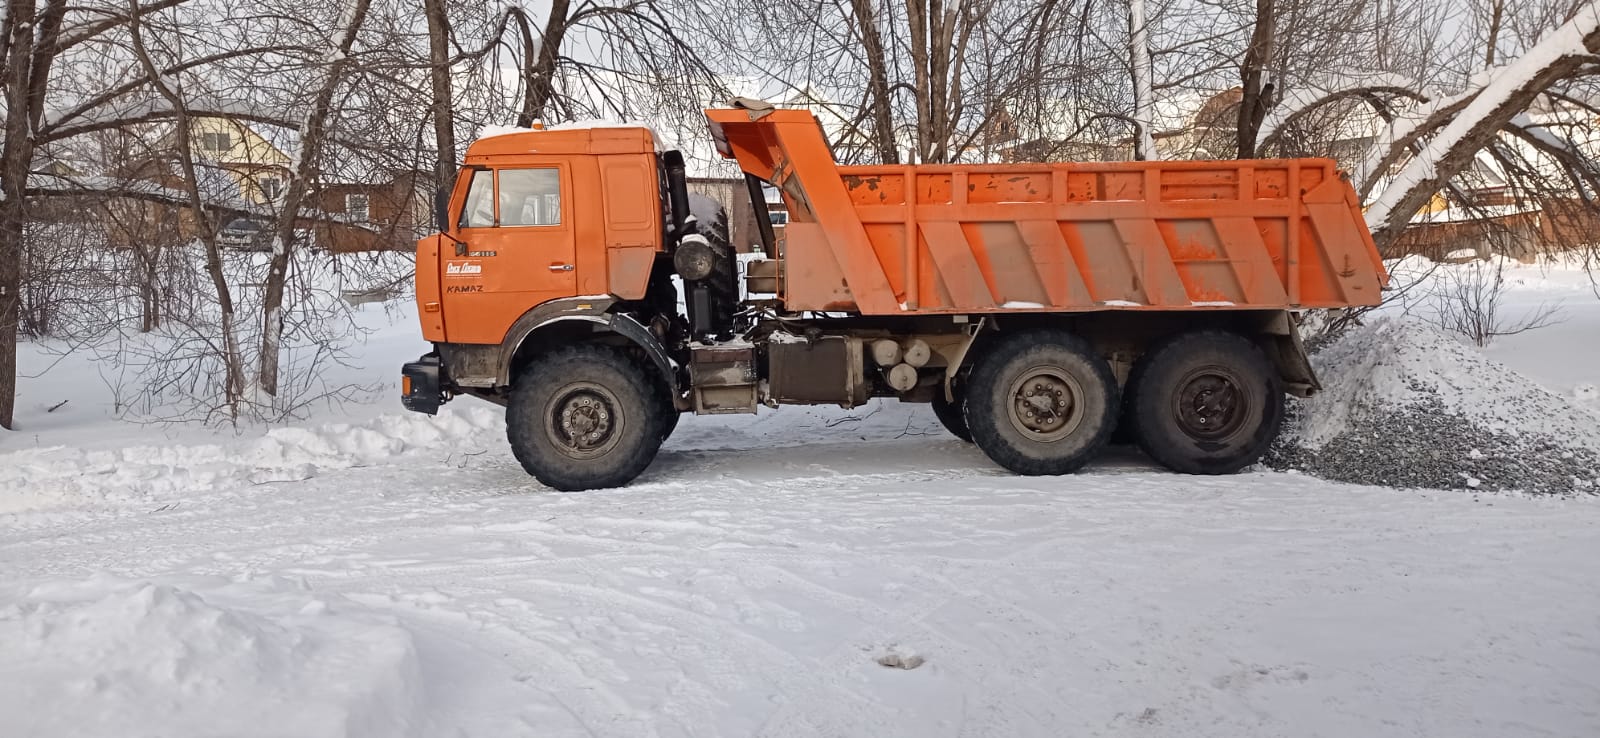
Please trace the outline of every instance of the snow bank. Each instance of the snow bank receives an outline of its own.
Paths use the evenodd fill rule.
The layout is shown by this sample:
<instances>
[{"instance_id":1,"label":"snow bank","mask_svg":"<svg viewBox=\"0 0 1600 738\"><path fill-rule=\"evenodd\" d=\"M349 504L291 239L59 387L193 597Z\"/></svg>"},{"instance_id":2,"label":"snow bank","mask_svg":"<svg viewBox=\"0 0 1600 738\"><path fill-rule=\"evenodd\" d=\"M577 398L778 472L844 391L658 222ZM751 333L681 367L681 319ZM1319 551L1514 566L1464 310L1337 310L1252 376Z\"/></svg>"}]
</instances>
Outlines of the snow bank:
<instances>
[{"instance_id":1,"label":"snow bank","mask_svg":"<svg viewBox=\"0 0 1600 738\"><path fill-rule=\"evenodd\" d=\"M62 581L0 588L0 639L7 655L0 663L0 736L228 736L236 738L275 736L301 738L416 735L420 682L417 652L411 634L394 621L341 598L319 597L305 587L277 578L239 581L193 578L137 581L102 577L84 581Z\"/></svg>"},{"instance_id":2,"label":"snow bank","mask_svg":"<svg viewBox=\"0 0 1600 738\"><path fill-rule=\"evenodd\" d=\"M137 446L108 450L89 450L64 446L26 450L0 455L0 515L67 505L83 507L94 502L148 503L181 498L191 494L241 486L304 480L316 476L321 470L349 468L395 458L416 450L434 450L463 441L499 436L504 423L501 414L483 405L450 409L435 418L418 414L386 415L358 425L338 423L309 428L287 427L271 430L259 439L232 444L185 446Z\"/></svg>"},{"instance_id":3,"label":"snow bank","mask_svg":"<svg viewBox=\"0 0 1600 738\"><path fill-rule=\"evenodd\" d=\"M1382 318L1341 338L1312 357L1325 391L1292 406L1290 419L1269 464L1301 469L1332 479L1370 484L1418 487L1459 487L1548 492L1594 491L1600 480L1600 417L1443 334L1416 318Z\"/></svg>"}]
</instances>

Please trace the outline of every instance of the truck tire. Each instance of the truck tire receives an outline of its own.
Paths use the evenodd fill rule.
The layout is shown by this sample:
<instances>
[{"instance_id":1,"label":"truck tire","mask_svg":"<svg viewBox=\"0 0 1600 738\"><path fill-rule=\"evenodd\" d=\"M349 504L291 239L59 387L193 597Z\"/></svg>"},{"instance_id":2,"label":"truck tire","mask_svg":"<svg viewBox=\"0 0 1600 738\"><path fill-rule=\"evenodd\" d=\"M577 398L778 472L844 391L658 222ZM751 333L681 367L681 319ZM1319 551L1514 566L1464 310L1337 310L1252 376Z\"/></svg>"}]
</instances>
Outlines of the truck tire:
<instances>
[{"instance_id":1,"label":"truck tire","mask_svg":"<svg viewBox=\"0 0 1600 738\"><path fill-rule=\"evenodd\" d=\"M931 405L933 413L947 431L958 439L968 443L973 441L971 433L964 416L965 410L965 402L960 390L954 390L955 401L947 401L942 391L935 391Z\"/></svg>"},{"instance_id":2,"label":"truck tire","mask_svg":"<svg viewBox=\"0 0 1600 738\"><path fill-rule=\"evenodd\" d=\"M562 492L623 486L632 481L652 462L663 440L663 405L655 378L622 351L602 344L582 344L563 348L538 357L522 370L511 392L507 408L507 437L514 454L525 470L546 485Z\"/></svg>"},{"instance_id":3,"label":"truck tire","mask_svg":"<svg viewBox=\"0 0 1600 738\"><path fill-rule=\"evenodd\" d=\"M681 414L668 398L662 411L663 415L661 426L661 438L663 443L670 438L672 434L675 430L681 418Z\"/></svg>"},{"instance_id":4,"label":"truck tire","mask_svg":"<svg viewBox=\"0 0 1600 738\"><path fill-rule=\"evenodd\" d=\"M1060 331L1033 331L1009 335L994 343L974 368L966 387L966 420L975 443L997 464L1020 475L1050 475L1070 473L1082 467L1104 447L1113 428L1119 404L1117 384L1108 363L1082 338Z\"/></svg>"},{"instance_id":5,"label":"truck tire","mask_svg":"<svg viewBox=\"0 0 1600 738\"><path fill-rule=\"evenodd\" d=\"M671 386L666 377L661 376L656 364L643 354L634 356L636 367L647 377L652 379L651 385L655 390L655 394L661 406L661 438L663 443L668 440L678 425L681 415L674 402Z\"/></svg>"},{"instance_id":6,"label":"truck tire","mask_svg":"<svg viewBox=\"0 0 1600 738\"><path fill-rule=\"evenodd\" d=\"M1166 468L1182 473L1216 475L1234 473L1258 461L1277 435L1284 413L1283 383L1270 360L1255 343L1241 335L1220 331L1203 331L1184 334L1156 347L1142 358L1129 379L1134 432L1143 451Z\"/></svg>"}]
</instances>

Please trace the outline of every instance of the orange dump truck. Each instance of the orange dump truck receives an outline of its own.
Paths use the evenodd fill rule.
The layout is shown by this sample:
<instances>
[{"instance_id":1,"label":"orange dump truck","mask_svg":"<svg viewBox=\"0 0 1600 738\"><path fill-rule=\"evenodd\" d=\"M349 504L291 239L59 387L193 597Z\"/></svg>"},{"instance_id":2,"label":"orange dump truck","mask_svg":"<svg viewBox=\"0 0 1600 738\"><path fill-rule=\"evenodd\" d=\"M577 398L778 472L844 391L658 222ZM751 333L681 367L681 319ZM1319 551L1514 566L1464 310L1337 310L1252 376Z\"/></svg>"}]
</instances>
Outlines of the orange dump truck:
<instances>
[{"instance_id":1,"label":"orange dump truck","mask_svg":"<svg viewBox=\"0 0 1600 738\"><path fill-rule=\"evenodd\" d=\"M1230 473L1257 461L1278 431L1286 392L1304 396L1319 389L1295 330L1294 310L1377 304L1386 276L1350 185L1330 160L838 166L812 114L740 101L705 113L719 154L738 163L757 214L761 259L739 259L723 215L688 194L681 154L657 151L650 131L634 126L521 131L482 139L472 144L454 190L440 201L440 232L418 243L416 284L423 334L436 350L402 368L404 406L428 414L457 394L471 395L506 406L509 444L525 468L547 486L567 490L625 485L646 468L683 413L748 413L785 404L859 405L877 397L928 403L944 426L1006 469L1028 475L1069 473L1089 461L1119 429L1163 466L1185 473ZM790 219L778 234L768 225L765 186L779 191Z\"/></svg>"}]
</instances>

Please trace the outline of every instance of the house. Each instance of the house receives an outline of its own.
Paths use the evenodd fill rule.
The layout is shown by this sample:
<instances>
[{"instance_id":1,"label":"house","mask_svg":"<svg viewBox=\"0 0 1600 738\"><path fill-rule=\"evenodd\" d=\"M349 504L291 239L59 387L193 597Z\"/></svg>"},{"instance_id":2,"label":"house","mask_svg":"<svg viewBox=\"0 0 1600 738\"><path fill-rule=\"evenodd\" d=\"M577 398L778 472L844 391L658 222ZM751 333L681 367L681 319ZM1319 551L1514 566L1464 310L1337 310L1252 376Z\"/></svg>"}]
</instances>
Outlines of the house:
<instances>
[{"instance_id":1,"label":"house","mask_svg":"<svg viewBox=\"0 0 1600 738\"><path fill-rule=\"evenodd\" d=\"M1412 219L1410 225L1393 244L1389 256L1420 254L1439 261L1501 255L1526 261L1552 251L1587 249L1600 242L1600 208L1571 185L1564 165L1540 153L1525 138L1501 132L1500 145L1507 154L1501 158L1482 150L1469 167L1452 181L1453 188L1436 194ZM1542 101L1520 119L1519 124L1563 137L1590 161L1600 159L1600 141L1593 136L1600 119L1586 109L1564 103ZM1530 189L1526 178L1534 174L1548 185ZM1524 171L1513 177L1505 168L1507 160Z\"/></svg>"},{"instance_id":2,"label":"house","mask_svg":"<svg viewBox=\"0 0 1600 738\"><path fill-rule=\"evenodd\" d=\"M189 148L197 165L201 170L203 193L220 201L235 201L271 210L283 197L293 163L289 153L263 136L254 126L235 120L211 117L191 119ZM157 146L158 151L174 152L177 132L174 127ZM208 171L220 176L207 177Z\"/></svg>"},{"instance_id":3,"label":"house","mask_svg":"<svg viewBox=\"0 0 1600 738\"><path fill-rule=\"evenodd\" d=\"M417 239L433 230L431 199L427 193L432 181L432 174L412 169L368 174L363 182L344 181L323 184L309 193L307 205L330 216L316 226L317 240L333 252L413 250Z\"/></svg>"},{"instance_id":4,"label":"house","mask_svg":"<svg viewBox=\"0 0 1600 738\"><path fill-rule=\"evenodd\" d=\"M196 185L204 202L226 212L218 238L223 245L238 248L267 248L293 173L299 142L296 130L218 117L192 118L187 147L195 167ZM430 178L417 171L370 171L341 180L311 182L296 223L317 247L336 252L412 249L422 231L428 230L429 199L423 193ZM118 166L112 174L122 181L141 181L177 194L187 190L175 126L166 125L154 131L151 144L128 148L140 152ZM186 206L131 202L120 208L122 224L113 224L113 242L128 245L164 228L185 240L198 236L198 228Z\"/></svg>"}]
</instances>

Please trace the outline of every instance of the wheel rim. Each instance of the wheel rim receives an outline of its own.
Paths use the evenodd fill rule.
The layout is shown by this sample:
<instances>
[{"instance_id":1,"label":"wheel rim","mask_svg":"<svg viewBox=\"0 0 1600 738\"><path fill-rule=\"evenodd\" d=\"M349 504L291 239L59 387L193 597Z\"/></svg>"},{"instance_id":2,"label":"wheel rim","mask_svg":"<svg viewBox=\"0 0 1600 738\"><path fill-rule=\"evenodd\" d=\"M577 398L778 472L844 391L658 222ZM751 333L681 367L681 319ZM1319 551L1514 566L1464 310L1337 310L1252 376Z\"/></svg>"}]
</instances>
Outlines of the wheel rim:
<instances>
[{"instance_id":1,"label":"wheel rim","mask_svg":"<svg viewBox=\"0 0 1600 738\"><path fill-rule=\"evenodd\" d=\"M1073 433L1081 423L1083 417L1084 393L1081 383L1064 369L1054 366L1035 366L1025 371L1011 384L1007 395L1009 420L1015 429L1030 439L1045 442L1057 441Z\"/></svg>"},{"instance_id":2,"label":"wheel rim","mask_svg":"<svg viewBox=\"0 0 1600 738\"><path fill-rule=\"evenodd\" d=\"M1180 428L1189 436L1200 439L1220 439L1236 433L1250 415L1251 399L1244 389L1245 384L1236 372L1222 366L1208 366L1191 371L1177 383L1178 391L1174 397L1174 414Z\"/></svg>"},{"instance_id":3,"label":"wheel rim","mask_svg":"<svg viewBox=\"0 0 1600 738\"><path fill-rule=\"evenodd\" d=\"M566 456L576 459L590 459L603 455L616 446L622 434L625 418L619 411L620 403L609 389L591 382L576 382L567 385L556 393L548 407L546 431L554 446Z\"/></svg>"}]
</instances>

